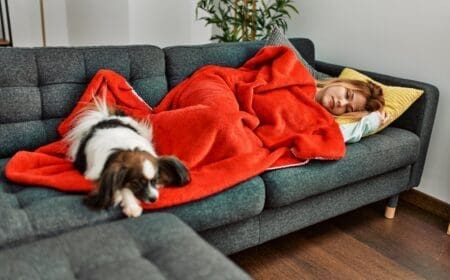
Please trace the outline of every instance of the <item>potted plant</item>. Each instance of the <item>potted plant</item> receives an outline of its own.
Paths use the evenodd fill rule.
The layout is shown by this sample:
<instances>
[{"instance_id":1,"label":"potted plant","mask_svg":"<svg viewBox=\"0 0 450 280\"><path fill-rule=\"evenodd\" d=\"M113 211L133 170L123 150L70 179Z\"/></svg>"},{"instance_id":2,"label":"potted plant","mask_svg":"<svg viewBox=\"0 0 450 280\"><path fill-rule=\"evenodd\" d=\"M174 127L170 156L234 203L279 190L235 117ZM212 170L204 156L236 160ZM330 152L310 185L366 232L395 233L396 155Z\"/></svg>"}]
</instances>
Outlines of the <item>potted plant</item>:
<instances>
[{"instance_id":1,"label":"potted plant","mask_svg":"<svg viewBox=\"0 0 450 280\"><path fill-rule=\"evenodd\" d=\"M207 25L212 24L222 31L222 34L214 34L210 40L217 40L221 42L246 41L263 39L267 38L273 26L276 26L285 31L287 30L287 24L286 19L291 17L289 13L294 12L298 14L298 11L293 4L294 0L198 0L196 8L196 18L200 20L205 20ZM199 10L205 11L206 15L199 18L198 13Z\"/></svg>"}]
</instances>

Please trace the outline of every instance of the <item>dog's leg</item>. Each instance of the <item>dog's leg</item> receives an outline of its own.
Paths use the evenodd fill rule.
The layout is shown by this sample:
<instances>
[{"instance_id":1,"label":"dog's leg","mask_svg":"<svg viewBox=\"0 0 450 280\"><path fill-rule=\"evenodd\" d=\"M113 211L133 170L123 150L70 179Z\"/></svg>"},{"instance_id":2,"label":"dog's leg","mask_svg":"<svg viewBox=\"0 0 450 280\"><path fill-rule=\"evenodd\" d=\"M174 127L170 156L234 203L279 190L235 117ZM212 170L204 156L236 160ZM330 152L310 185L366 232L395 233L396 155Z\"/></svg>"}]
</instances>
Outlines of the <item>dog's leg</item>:
<instances>
[{"instance_id":1,"label":"dog's leg","mask_svg":"<svg viewBox=\"0 0 450 280\"><path fill-rule=\"evenodd\" d=\"M95 180L99 179L102 173L103 168L103 164L96 164L92 167L90 167L85 171L84 176L89 180Z\"/></svg>"},{"instance_id":2,"label":"dog's leg","mask_svg":"<svg viewBox=\"0 0 450 280\"><path fill-rule=\"evenodd\" d=\"M123 207L122 210L124 214L128 217L139 217L142 213L143 210L140 205L139 202L134 195L131 190L125 188L121 190L122 198L121 206Z\"/></svg>"},{"instance_id":3,"label":"dog's leg","mask_svg":"<svg viewBox=\"0 0 450 280\"><path fill-rule=\"evenodd\" d=\"M114 207L118 206L120 204L122 207L123 196L121 190L116 190L114 193L113 199Z\"/></svg>"}]
</instances>

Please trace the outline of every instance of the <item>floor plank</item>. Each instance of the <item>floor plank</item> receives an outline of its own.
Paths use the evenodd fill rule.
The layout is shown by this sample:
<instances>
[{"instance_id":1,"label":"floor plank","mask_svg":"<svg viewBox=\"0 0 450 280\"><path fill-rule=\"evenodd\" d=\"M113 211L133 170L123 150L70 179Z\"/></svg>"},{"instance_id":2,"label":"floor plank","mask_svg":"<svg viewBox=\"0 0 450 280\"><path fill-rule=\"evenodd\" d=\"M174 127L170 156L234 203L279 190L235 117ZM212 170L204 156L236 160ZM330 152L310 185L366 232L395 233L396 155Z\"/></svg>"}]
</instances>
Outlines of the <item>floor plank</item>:
<instances>
[{"instance_id":1,"label":"floor plank","mask_svg":"<svg viewBox=\"0 0 450 280\"><path fill-rule=\"evenodd\" d=\"M384 204L380 203L373 204L266 243L230 256L234 261L256 279L408 279L450 279L450 238L446 233L444 229L446 221L405 202L400 202L395 218L392 220L383 218Z\"/></svg>"}]
</instances>

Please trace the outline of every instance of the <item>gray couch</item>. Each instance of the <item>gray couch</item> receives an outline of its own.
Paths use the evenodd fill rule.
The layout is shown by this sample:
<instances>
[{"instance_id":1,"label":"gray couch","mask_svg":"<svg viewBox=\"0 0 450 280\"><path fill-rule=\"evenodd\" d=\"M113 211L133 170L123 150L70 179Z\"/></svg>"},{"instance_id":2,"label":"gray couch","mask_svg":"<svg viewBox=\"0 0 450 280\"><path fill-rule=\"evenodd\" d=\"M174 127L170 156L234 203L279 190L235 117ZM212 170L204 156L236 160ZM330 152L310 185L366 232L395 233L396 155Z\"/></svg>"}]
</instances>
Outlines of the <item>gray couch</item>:
<instances>
[{"instance_id":1,"label":"gray couch","mask_svg":"<svg viewBox=\"0 0 450 280\"><path fill-rule=\"evenodd\" d=\"M359 143L348 145L345 158L338 161L314 161L305 166L265 172L228 190L200 201L160 211L168 214L146 213L143 217L126 221L125 229L140 224L144 230L157 219L181 220L201 237L226 255L245 249L379 200L388 199L389 206L395 207L399 193L419 185L421 178L438 101L438 90L429 84L362 71L376 80L386 84L421 88L426 92L406 113L382 132L363 139ZM64 48L0 48L0 167L2 171L9 158L18 150L32 150L57 138L55 127L69 113L88 82L99 69L106 68L114 70L123 75L146 102L155 106L168 91L202 65L211 64L238 66L253 55L263 46L264 42L213 44L197 46L176 46L163 49L153 46L90 47ZM24 251L22 247L44 242L43 249L61 244L61 238L72 238L70 234L84 234L77 242L83 243L95 238L95 230L88 229L125 222L119 208L95 212L81 204L82 194L69 194L46 188L26 187L7 181L2 173L0 180L0 262L9 262L3 255L15 250ZM314 60L314 44L308 39L297 38L290 40L309 63L320 71L336 77L344 67ZM137 242L132 228L129 241L136 246L150 246L144 238ZM66 259L73 259L72 252L65 250ZM239 270L230 265L220 271ZM104 254L117 255L115 250L107 250ZM175 246L169 242L163 246ZM228 275L224 272L215 275Z\"/></svg>"}]
</instances>

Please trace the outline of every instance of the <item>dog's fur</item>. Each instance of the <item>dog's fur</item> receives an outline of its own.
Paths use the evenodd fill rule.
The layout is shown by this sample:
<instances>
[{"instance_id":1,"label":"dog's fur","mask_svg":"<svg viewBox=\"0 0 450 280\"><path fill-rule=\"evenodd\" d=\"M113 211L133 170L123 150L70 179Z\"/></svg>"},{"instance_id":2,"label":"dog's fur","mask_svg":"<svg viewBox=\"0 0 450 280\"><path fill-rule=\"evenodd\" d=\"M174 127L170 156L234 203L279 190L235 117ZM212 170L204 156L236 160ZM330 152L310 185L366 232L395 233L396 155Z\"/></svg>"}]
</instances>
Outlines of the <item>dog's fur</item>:
<instances>
[{"instance_id":1,"label":"dog's fur","mask_svg":"<svg viewBox=\"0 0 450 280\"><path fill-rule=\"evenodd\" d=\"M88 179L95 183L96 189L91 192L85 200L86 204L93 208L106 208L112 205L120 205L124 214L130 217L136 217L141 215L142 211L138 198L145 202L155 202L159 196L159 188L166 185L179 186L186 184L191 180L188 170L180 160L173 156L166 156L158 157L151 142L152 134L151 126L146 122L139 122L117 110L107 106L106 101L95 99L92 105L82 112L74 122L74 126L64 138L69 145L68 156L74 163L75 167Z\"/></svg>"}]
</instances>

